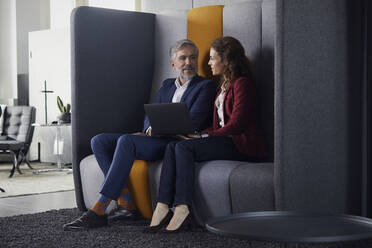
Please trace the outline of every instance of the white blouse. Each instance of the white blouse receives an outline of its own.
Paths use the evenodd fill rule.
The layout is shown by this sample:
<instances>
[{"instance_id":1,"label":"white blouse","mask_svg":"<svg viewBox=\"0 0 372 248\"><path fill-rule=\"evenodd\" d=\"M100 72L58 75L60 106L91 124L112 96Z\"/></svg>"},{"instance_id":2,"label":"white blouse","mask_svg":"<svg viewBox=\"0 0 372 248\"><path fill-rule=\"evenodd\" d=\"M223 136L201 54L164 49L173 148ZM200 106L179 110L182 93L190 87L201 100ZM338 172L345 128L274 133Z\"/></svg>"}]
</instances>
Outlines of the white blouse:
<instances>
[{"instance_id":1,"label":"white blouse","mask_svg":"<svg viewBox=\"0 0 372 248\"><path fill-rule=\"evenodd\" d=\"M225 96L225 92L223 91L221 91L221 92L217 98L215 102L216 108L217 108L217 112L219 120L219 123L222 128L224 125L223 107L223 104Z\"/></svg>"}]
</instances>

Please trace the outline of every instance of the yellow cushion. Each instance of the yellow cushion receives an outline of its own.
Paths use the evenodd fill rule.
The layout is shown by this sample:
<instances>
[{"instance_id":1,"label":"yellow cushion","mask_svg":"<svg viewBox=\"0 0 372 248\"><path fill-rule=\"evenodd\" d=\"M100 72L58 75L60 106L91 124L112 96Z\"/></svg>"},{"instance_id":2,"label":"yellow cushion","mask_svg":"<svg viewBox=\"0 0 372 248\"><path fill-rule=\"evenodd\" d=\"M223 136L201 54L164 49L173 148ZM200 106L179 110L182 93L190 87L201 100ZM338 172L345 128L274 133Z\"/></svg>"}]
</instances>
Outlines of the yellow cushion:
<instances>
[{"instance_id":1,"label":"yellow cushion","mask_svg":"<svg viewBox=\"0 0 372 248\"><path fill-rule=\"evenodd\" d=\"M142 160L135 160L132 167L128 180L128 184L131 194L133 200L137 208L144 218L151 219L152 215L152 207L150 189L149 185L148 172L148 164L150 163Z\"/></svg>"},{"instance_id":2,"label":"yellow cushion","mask_svg":"<svg viewBox=\"0 0 372 248\"><path fill-rule=\"evenodd\" d=\"M212 41L219 37L221 37L223 33L223 5L215 5L213 6L207 6L191 9L188 13L187 17L188 33L188 39L192 40L199 48L199 57L198 61L199 65L199 75L209 78L213 77L212 76L210 68L208 65L209 57L209 52Z\"/></svg>"}]
</instances>

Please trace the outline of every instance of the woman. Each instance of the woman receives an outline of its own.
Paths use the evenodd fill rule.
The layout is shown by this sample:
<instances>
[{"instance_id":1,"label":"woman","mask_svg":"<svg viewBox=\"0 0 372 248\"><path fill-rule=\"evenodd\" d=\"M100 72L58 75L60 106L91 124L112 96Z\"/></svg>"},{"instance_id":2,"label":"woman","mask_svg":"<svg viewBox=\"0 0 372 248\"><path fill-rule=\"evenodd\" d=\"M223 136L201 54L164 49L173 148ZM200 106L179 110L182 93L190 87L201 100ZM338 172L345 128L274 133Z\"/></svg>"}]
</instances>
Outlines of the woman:
<instances>
[{"instance_id":1,"label":"woman","mask_svg":"<svg viewBox=\"0 0 372 248\"><path fill-rule=\"evenodd\" d=\"M232 37L223 37L215 40L211 45L209 62L213 75L220 75L220 88L215 101L214 110L213 125L198 135L193 134L182 138L186 140L171 143L167 146L163 163L160 182L158 202L149 227L143 231L147 232L174 232L195 225L190 209L192 201L194 182L194 162L213 160L227 160L256 161L265 157L265 152L263 139L259 134L257 126L256 99L256 90L251 78L250 63L240 42ZM174 215L168 207L175 205Z\"/></svg>"}]
</instances>

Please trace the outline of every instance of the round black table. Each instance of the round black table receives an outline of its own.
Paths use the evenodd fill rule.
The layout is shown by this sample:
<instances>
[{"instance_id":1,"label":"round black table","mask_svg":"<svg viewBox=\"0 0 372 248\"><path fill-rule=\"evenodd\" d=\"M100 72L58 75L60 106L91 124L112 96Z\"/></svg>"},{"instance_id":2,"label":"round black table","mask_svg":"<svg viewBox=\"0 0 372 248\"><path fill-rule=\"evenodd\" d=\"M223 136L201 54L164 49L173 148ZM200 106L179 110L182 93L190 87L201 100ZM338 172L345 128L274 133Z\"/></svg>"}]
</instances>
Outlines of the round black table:
<instances>
[{"instance_id":1,"label":"round black table","mask_svg":"<svg viewBox=\"0 0 372 248\"><path fill-rule=\"evenodd\" d=\"M334 242L351 241L372 238L372 219L357 216L337 214L327 214L287 211L267 211L263 212L253 212L236 214L229 216L216 218L207 222L206 226L208 230L214 233L227 236L254 240L273 241L296 242L307 242L311 243L320 242Z\"/></svg>"}]
</instances>

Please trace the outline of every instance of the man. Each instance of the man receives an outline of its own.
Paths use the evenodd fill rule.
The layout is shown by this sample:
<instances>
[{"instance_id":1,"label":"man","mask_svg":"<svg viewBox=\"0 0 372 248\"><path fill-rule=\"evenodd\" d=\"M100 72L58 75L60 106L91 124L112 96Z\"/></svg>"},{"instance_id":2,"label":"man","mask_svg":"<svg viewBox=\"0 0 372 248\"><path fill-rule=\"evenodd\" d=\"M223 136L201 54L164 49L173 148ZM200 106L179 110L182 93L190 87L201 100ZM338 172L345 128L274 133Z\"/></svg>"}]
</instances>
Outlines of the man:
<instances>
[{"instance_id":1,"label":"man","mask_svg":"<svg viewBox=\"0 0 372 248\"><path fill-rule=\"evenodd\" d=\"M92 138L91 143L92 148L99 165L105 176L105 179L100 191L101 196L93 207L76 220L70 223L64 225L64 230L78 230L99 227L107 225L108 221L108 217L105 212L106 208L112 200L117 200L118 205L118 209L114 216L119 216L123 219L128 218L134 218L138 213L129 192L126 182L135 159L150 161L162 159L167 144L176 138L163 138L152 136L152 129L149 123L147 116L145 116L143 132L132 134L110 134L108 133L100 134ZM173 45L170 50L170 66L178 73L178 77L165 80L156 97L154 103L185 102L188 107L191 117L198 130L202 130L208 127L211 121L213 107L216 91L216 85L213 81L201 77L197 75L198 63L198 50L195 44L189 40L180 40Z\"/></svg>"}]
</instances>

